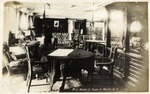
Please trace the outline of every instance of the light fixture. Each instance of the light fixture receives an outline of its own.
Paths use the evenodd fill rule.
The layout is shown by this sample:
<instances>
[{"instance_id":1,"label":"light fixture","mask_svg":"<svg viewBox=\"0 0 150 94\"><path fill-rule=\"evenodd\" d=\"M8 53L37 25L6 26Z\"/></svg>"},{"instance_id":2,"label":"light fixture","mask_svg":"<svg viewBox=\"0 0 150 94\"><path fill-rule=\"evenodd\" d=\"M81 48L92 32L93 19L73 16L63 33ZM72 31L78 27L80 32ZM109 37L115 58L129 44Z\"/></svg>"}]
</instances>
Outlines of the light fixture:
<instances>
[{"instance_id":1,"label":"light fixture","mask_svg":"<svg viewBox=\"0 0 150 94\"><path fill-rule=\"evenodd\" d=\"M137 21L134 21L132 22L130 27L130 31L136 33L140 32L142 30L142 26L140 22L136 20Z\"/></svg>"},{"instance_id":2,"label":"light fixture","mask_svg":"<svg viewBox=\"0 0 150 94\"><path fill-rule=\"evenodd\" d=\"M141 32L142 29L142 25L140 21L138 21L138 19L136 15L135 15L131 18L133 18L133 21L130 26L130 32L136 33ZM135 7L138 8L138 4L137 1Z\"/></svg>"},{"instance_id":3,"label":"light fixture","mask_svg":"<svg viewBox=\"0 0 150 94\"><path fill-rule=\"evenodd\" d=\"M43 22L44 22L42 26L44 29L45 25L45 23L44 25L45 21L46 12L45 9L46 6L47 4L50 10L50 4L49 3L45 3L44 6L43 18ZM41 16L41 18L42 18L42 17Z\"/></svg>"},{"instance_id":4,"label":"light fixture","mask_svg":"<svg viewBox=\"0 0 150 94\"><path fill-rule=\"evenodd\" d=\"M44 9L43 18L44 19L46 15L45 12L46 14L45 8L47 4L50 10L50 4L49 3L45 3L44 5Z\"/></svg>"}]
</instances>

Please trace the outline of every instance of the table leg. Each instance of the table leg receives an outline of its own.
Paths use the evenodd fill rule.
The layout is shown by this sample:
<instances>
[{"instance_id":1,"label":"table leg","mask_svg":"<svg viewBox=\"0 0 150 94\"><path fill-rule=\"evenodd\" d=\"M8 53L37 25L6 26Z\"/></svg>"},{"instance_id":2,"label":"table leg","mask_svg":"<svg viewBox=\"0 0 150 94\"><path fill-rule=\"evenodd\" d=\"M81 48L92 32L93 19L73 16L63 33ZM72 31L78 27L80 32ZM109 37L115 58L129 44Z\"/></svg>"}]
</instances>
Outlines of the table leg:
<instances>
[{"instance_id":1,"label":"table leg","mask_svg":"<svg viewBox=\"0 0 150 94\"><path fill-rule=\"evenodd\" d=\"M63 79L61 87L60 86L59 91L63 91L64 89L66 78L66 66L65 61L61 60L60 65L61 77L62 75Z\"/></svg>"},{"instance_id":2,"label":"table leg","mask_svg":"<svg viewBox=\"0 0 150 94\"><path fill-rule=\"evenodd\" d=\"M82 69L81 69L78 75L79 79L81 83L81 84L85 84L85 80L83 78L81 70L82 72Z\"/></svg>"},{"instance_id":3,"label":"table leg","mask_svg":"<svg viewBox=\"0 0 150 94\"><path fill-rule=\"evenodd\" d=\"M50 79L50 90L51 92L54 84L55 69L55 63L56 63L54 59L52 59L50 64L49 65L49 69L47 70L49 70L48 74Z\"/></svg>"},{"instance_id":4,"label":"table leg","mask_svg":"<svg viewBox=\"0 0 150 94\"><path fill-rule=\"evenodd\" d=\"M64 89L66 79L66 75L63 75L63 81L61 86L59 90L59 91L63 91Z\"/></svg>"}]
</instances>

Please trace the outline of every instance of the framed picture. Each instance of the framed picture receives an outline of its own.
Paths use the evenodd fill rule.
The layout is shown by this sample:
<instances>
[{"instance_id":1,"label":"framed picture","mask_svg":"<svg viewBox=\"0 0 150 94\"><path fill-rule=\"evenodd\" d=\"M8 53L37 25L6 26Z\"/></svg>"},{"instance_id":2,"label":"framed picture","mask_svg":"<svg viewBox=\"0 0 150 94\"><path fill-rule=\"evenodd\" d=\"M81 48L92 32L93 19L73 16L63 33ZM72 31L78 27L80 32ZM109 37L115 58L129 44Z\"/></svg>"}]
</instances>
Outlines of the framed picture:
<instances>
[{"instance_id":1,"label":"framed picture","mask_svg":"<svg viewBox=\"0 0 150 94\"><path fill-rule=\"evenodd\" d=\"M54 27L59 27L59 21L54 21Z\"/></svg>"}]
</instances>

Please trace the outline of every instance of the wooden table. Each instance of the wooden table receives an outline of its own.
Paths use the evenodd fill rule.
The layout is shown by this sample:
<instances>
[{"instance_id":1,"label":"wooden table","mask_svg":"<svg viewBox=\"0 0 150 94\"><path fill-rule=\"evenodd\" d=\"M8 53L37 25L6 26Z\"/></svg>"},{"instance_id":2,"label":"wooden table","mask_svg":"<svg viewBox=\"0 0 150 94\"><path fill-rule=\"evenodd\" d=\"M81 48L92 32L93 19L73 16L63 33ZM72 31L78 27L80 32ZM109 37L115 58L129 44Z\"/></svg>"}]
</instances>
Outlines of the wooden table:
<instances>
[{"instance_id":1,"label":"wooden table","mask_svg":"<svg viewBox=\"0 0 150 94\"><path fill-rule=\"evenodd\" d=\"M95 47L100 44L105 46L106 45L106 41L96 40L86 40L85 42L87 43L85 43L87 48L85 48L89 51L95 52L93 51L97 48Z\"/></svg>"},{"instance_id":2,"label":"wooden table","mask_svg":"<svg viewBox=\"0 0 150 94\"><path fill-rule=\"evenodd\" d=\"M105 46L106 42L107 41L95 40L86 40L86 42L95 43L104 44Z\"/></svg>"},{"instance_id":3,"label":"wooden table","mask_svg":"<svg viewBox=\"0 0 150 94\"><path fill-rule=\"evenodd\" d=\"M64 89L65 82L66 78L69 73L68 71L71 71L67 69L69 69L73 70L74 69L78 75L76 76L78 76L80 81L82 82L80 83L84 82L81 74L81 70L84 69L88 71L88 76L91 76L91 78L94 78L92 77L93 73L92 75L94 68L94 57L93 53L88 51L76 49L58 49L56 50L51 53L47 55L48 57L51 61L50 67L49 69L51 70L49 70L51 82L51 86L50 90L52 90L53 85L55 81L54 77L55 75L56 68L57 62L55 61L60 60L61 62L60 69L61 69L63 80L63 82L60 88L60 91ZM92 82L92 81L91 79L91 84Z\"/></svg>"}]
</instances>

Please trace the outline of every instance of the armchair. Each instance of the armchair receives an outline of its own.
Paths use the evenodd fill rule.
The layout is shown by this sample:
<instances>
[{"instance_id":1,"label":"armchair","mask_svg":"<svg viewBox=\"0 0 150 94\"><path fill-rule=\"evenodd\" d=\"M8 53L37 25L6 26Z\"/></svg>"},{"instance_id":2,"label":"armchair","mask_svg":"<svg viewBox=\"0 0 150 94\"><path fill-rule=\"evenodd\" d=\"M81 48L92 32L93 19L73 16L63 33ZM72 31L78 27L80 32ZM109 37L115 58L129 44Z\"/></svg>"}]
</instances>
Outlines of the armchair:
<instances>
[{"instance_id":1,"label":"armchair","mask_svg":"<svg viewBox=\"0 0 150 94\"><path fill-rule=\"evenodd\" d=\"M110 48L104 47L104 49L102 50L105 50L101 52L104 52L104 55L102 56L95 56L96 66L99 66L100 69L99 72L100 75L109 75L110 80L112 84L114 84L113 79L113 71L115 59L116 57L117 47ZM110 53L108 55L106 53ZM104 67L105 65L105 69Z\"/></svg>"},{"instance_id":2,"label":"armchair","mask_svg":"<svg viewBox=\"0 0 150 94\"><path fill-rule=\"evenodd\" d=\"M10 55L8 44L5 42L3 42L3 59L2 60L5 65L6 68L8 73L8 76L13 77L14 76L21 75L19 76L23 75L25 78L27 71L27 59L26 58L18 59L14 56L11 54Z\"/></svg>"}]
</instances>

